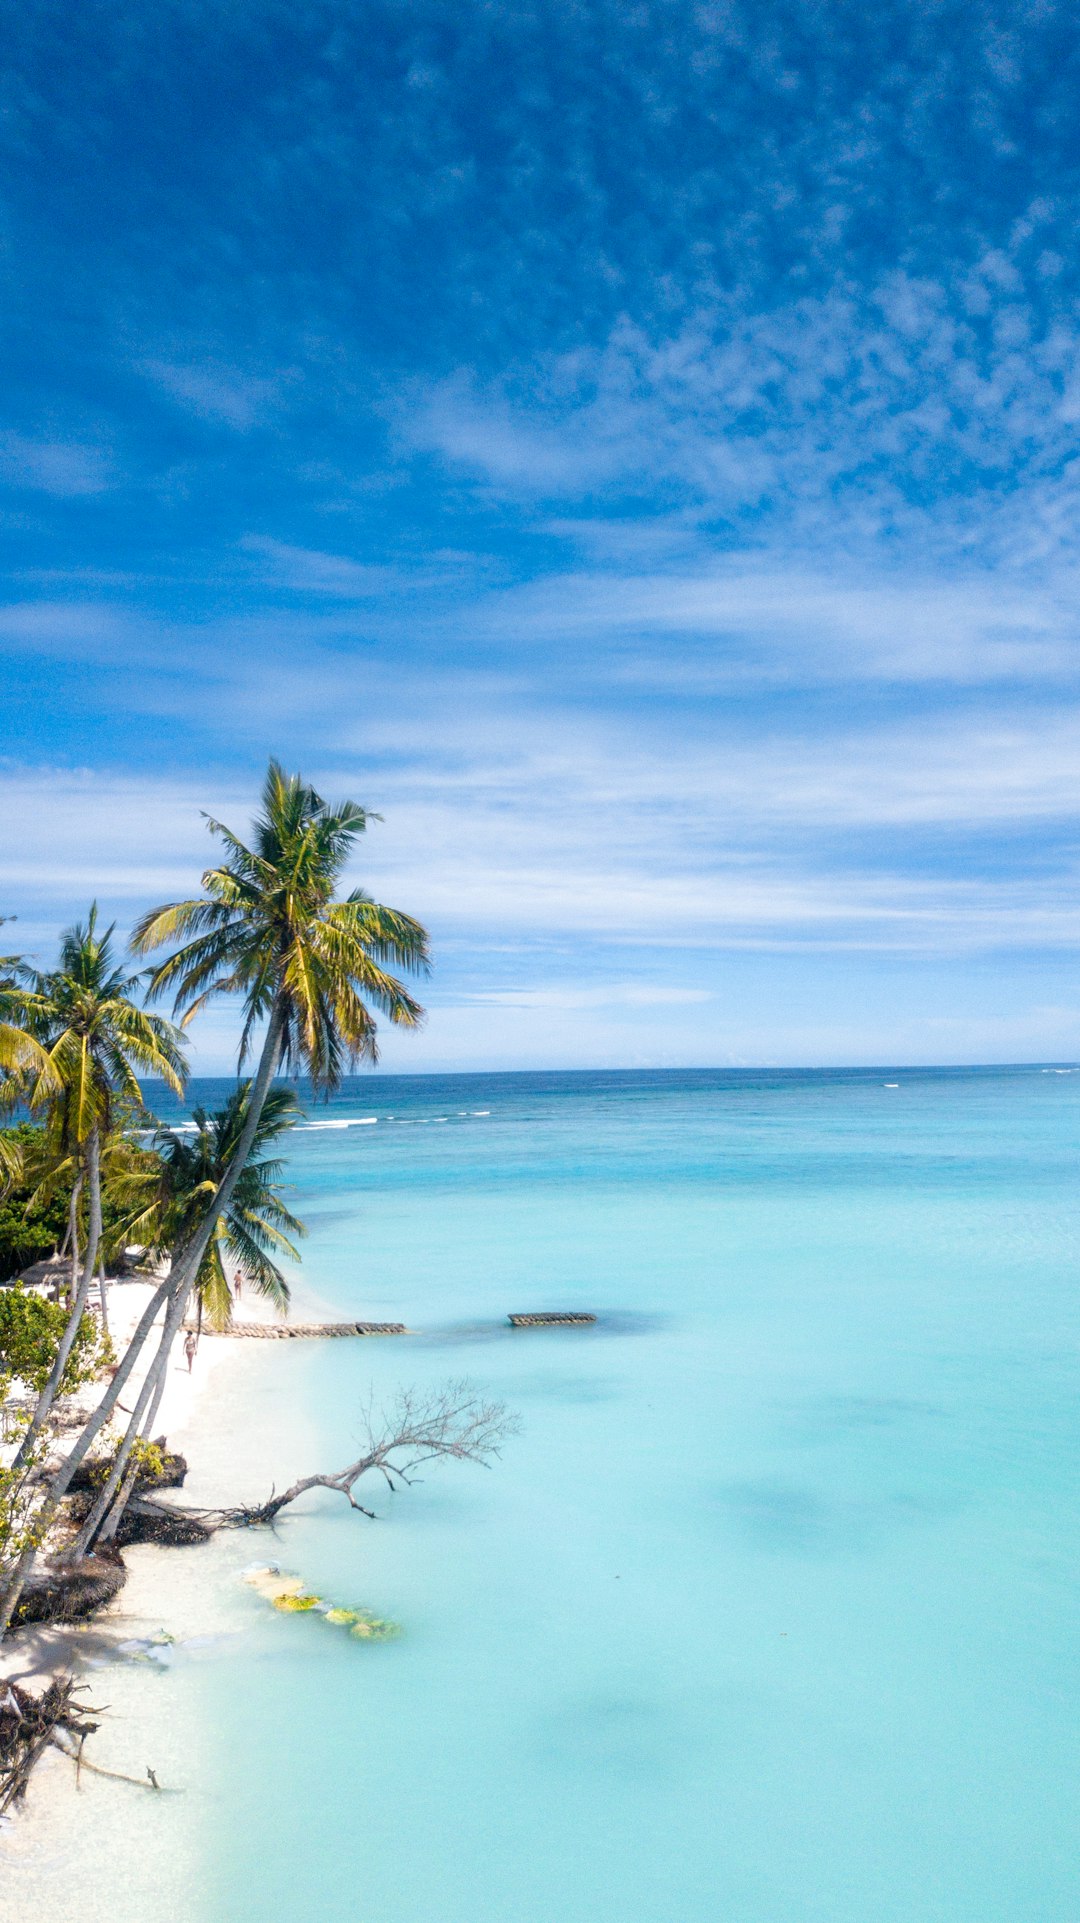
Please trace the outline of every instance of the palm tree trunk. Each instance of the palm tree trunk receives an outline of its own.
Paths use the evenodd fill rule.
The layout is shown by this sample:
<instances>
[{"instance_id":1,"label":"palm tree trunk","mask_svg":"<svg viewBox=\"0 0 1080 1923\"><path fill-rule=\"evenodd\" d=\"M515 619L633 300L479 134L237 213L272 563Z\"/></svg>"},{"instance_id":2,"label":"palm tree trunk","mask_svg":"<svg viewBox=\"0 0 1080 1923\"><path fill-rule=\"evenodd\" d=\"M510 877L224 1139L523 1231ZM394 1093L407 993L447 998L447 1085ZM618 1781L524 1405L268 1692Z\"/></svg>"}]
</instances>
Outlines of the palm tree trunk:
<instances>
[{"instance_id":1,"label":"palm tree trunk","mask_svg":"<svg viewBox=\"0 0 1080 1923\"><path fill-rule=\"evenodd\" d=\"M271 1014L257 1071L250 1088L245 1118L235 1151L198 1231L187 1245L183 1258L185 1277L190 1284L195 1280L214 1235L221 1215L228 1206L237 1182L250 1154L265 1101L281 1058L283 1026L283 1010L276 1003Z\"/></svg>"},{"instance_id":2,"label":"palm tree trunk","mask_svg":"<svg viewBox=\"0 0 1080 1923\"><path fill-rule=\"evenodd\" d=\"M159 1346L106 1485L82 1527L72 1551L76 1555L85 1554L95 1539L108 1540L115 1536L134 1484L134 1476L125 1476L122 1487L120 1482L138 1436L149 1432L161 1402L170 1352L207 1250L249 1156L265 1101L281 1057L282 1013L276 1004L271 1015L257 1071L250 1088L244 1124L233 1156L200 1227L182 1255L179 1265L181 1279L169 1310Z\"/></svg>"},{"instance_id":3,"label":"palm tree trunk","mask_svg":"<svg viewBox=\"0 0 1080 1923\"><path fill-rule=\"evenodd\" d=\"M69 1203L69 1215L66 1245L70 1251L71 1267L68 1295L69 1308L74 1302L77 1292L77 1280L79 1273L80 1261L78 1217L78 1206L84 1177L80 1171L74 1182ZM59 1280L56 1291L59 1300Z\"/></svg>"},{"instance_id":4,"label":"palm tree trunk","mask_svg":"<svg viewBox=\"0 0 1080 1923\"><path fill-rule=\"evenodd\" d=\"M145 1377L127 1428L105 1484L67 1554L74 1560L87 1553L98 1537L109 1541L115 1534L134 1481L134 1475L124 1476L134 1446L140 1435L148 1433L155 1419L163 1392L169 1356L186 1307L189 1290L182 1287L174 1296L168 1310L158 1348ZM114 1507L112 1502L123 1477L124 1483Z\"/></svg>"},{"instance_id":5,"label":"palm tree trunk","mask_svg":"<svg viewBox=\"0 0 1080 1923\"><path fill-rule=\"evenodd\" d=\"M27 1465L55 1402L62 1378L83 1318L95 1267L102 1226L100 1172L100 1147L98 1131L95 1125L88 1135L84 1150L89 1189L88 1236L82 1271L67 1324L60 1342L51 1372L41 1392L28 1428L11 1466L15 1472Z\"/></svg>"},{"instance_id":6,"label":"palm tree trunk","mask_svg":"<svg viewBox=\"0 0 1080 1923\"><path fill-rule=\"evenodd\" d=\"M156 1359L148 1374L164 1379L165 1364L204 1255L249 1156L261 1113L281 1056L283 1019L281 1007L274 1005L257 1069L249 1095L248 1110L235 1152L206 1217L195 1237L180 1254L175 1269L154 1299L159 1303L170 1293L172 1301ZM82 1461L108 1416L101 1413L107 1402L109 1413L117 1400L119 1375L53 1483L39 1521L40 1527L47 1527L66 1492L78 1462ZM34 1557L33 1548L21 1556L0 1597L0 1638L6 1633ZM114 1506L115 1522L109 1517L115 1531L127 1501L126 1494ZM127 1448L125 1463L136 1438L133 1432ZM128 1359L126 1355L123 1367L126 1376ZM149 1329L148 1322L139 1346Z\"/></svg>"},{"instance_id":7,"label":"palm tree trunk","mask_svg":"<svg viewBox=\"0 0 1080 1923\"><path fill-rule=\"evenodd\" d=\"M98 1280L102 1329L105 1336L108 1337L109 1331L107 1292L107 1283L104 1258L99 1256L98 1269Z\"/></svg>"},{"instance_id":8,"label":"palm tree trunk","mask_svg":"<svg viewBox=\"0 0 1080 1923\"><path fill-rule=\"evenodd\" d=\"M37 1519L39 1535L47 1530L75 1474L110 1418L161 1309L170 1294L172 1278L168 1276L155 1292L146 1306L117 1371L97 1408L85 1424L77 1442L54 1478ZM32 1543L20 1556L0 1592L0 1638L6 1633L36 1554L36 1547Z\"/></svg>"},{"instance_id":9,"label":"palm tree trunk","mask_svg":"<svg viewBox=\"0 0 1080 1923\"><path fill-rule=\"evenodd\" d=\"M100 1499L94 1510L105 1519L101 1526L88 1519L83 1531L88 1531L87 1547L93 1546L95 1541L108 1542L115 1537L137 1479L137 1464L128 1461L138 1433L149 1435L153 1431L165 1386L171 1340L167 1349L164 1344L148 1376L144 1389L146 1404L137 1414L124 1444L126 1454L115 1463L110 1478L112 1489ZM123 1479L110 1511L109 1502L123 1472ZM77 1553L86 1553L79 1547L84 1532L80 1532L80 1538L75 1547Z\"/></svg>"}]
</instances>

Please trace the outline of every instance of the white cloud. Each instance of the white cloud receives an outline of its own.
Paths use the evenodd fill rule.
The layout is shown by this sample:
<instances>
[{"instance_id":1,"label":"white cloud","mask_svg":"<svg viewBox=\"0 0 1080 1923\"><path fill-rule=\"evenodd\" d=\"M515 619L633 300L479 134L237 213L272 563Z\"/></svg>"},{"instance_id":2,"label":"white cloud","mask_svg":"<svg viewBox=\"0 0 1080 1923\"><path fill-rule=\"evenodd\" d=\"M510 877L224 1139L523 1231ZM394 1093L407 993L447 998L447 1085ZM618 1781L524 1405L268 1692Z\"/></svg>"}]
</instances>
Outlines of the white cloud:
<instances>
[{"instance_id":1,"label":"white cloud","mask_svg":"<svg viewBox=\"0 0 1080 1923\"><path fill-rule=\"evenodd\" d=\"M269 538L251 535L242 540L241 547L262 562L264 578L268 584L295 592L339 599L367 601L381 597L390 589L403 583L399 572L383 566L360 563L347 557L290 545Z\"/></svg>"},{"instance_id":2,"label":"white cloud","mask_svg":"<svg viewBox=\"0 0 1080 1923\"><path fill-rule=\"evenodd\" d=\"M666 337L623 317L601 345L535 357L483 382L468 368L404 397L396 417L403 442L434 452L502 497L572 501L606 493L651 502L671 496L736 527L865 554L886 538L925 558L971 551L1033 561L1051 552L1073 554L1080 473L1073 428L1080 377L1080 331L1062 317L1047 319L1012 262L990 249L976 268L948 280L891 273L865 289L835 279L831 291L754 309L746 289L705 304Z\"/></svg>"},{"instance_id":3,"label":"white cloud","mask_svg":"<svg viewBox=\"0 0 1080 1923\"><path fill-rule=\"evenodd\" d=\"M11 487L38 491L60 498L97 495L111 486L114 478L112 458L104 448L80 442L30 438L14 432L0 433L0 482Z\"/></svg>"},{"instance_id":4,"label":"white cloud","mask_svg":"<svg viewBox=\"0 0 1080 1923\"><path fill-rule=\"evenodd\" d=\"M582 727L574 739L555 717L532 715L516 727L513 709L491 703L457 726L436 689L425 720L384 716L366 748L308 768L329 793L352 792L386 815L361 846L357 873L385 899L408 906L431 924L437 940L522 940L534 946L578 937L650 947L817 948L846 951L952 954L1073 943L1080 930L1067 842L1035 872L990 866L966 875L940 863L940 834L1071 821L1080 714L1033 714L1010 727L973 718L954 728L913 722L869 735L748 742L735 735L692 743L612 728ZM83 902L93 891L130 913L138 903L191 891L211 854L200 806L243 828L255 796L232 782L183 782L10 769L0 772L0 800L13 831L0 858L0 882L10 903ZM499 994L537 988L496 983ZM912 833L930 835L922 857Z\"/></svg>"},{"instance_id":5,"label":"white cloud","mask_svg":"<svg viewBox=\"0 0 1080 1923\"><path fill-rule=\"evenodd\" d=\"M289 376L281 374L270 377L258 376L213 357L194 360L147 359L141 365L141 371L175 400L203 419L221 424L243 432L260 425L276 411Z\"/></svg>"},{"instance_id":6,"label":"white cloud","mask_svg":"<svg viewBox=\"0 0 1080 1923\"><path fill-rule=\"evenodd\" d=\"M1076 673L1080 665L1080 632L1074 572L1034 582L976 574L956 579L822 570L798 556L785 566L740 558L650 573L597 569L550 577L490 597L477 608L473 624L485 633L534 641L570 638L604 651L605 674L644 685L699 692L760 685L876 681L977 684L1003 680L1032 681Z\"/></svg>"}]
</instances>

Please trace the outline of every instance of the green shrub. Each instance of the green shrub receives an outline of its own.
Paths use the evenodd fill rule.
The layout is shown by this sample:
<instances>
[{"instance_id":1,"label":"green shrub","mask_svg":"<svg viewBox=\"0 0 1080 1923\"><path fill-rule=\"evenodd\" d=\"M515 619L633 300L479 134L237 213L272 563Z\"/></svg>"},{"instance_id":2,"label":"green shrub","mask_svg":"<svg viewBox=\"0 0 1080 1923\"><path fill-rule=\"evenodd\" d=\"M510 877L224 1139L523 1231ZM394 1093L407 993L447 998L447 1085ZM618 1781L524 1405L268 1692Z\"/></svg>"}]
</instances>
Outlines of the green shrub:
<instances>
[{"instance_id":1,"label":"green shrub","mask_svg":"<svg viewBox=\"0 0 1080 1923\"><path fill-rule=\"evenodd\" d=\"M9 1378L18 1377L30 1390L41 1391L54 1364L68 1318L67 1309L17 1285L0 1289L0 1371ZM100 1373L116 1359L112 1347L92 1316L84 1316L78 1331L60 1385L60 1394L68 1394Z\"/></svg>"},{"instance_id":2,"label":"green shrub","mask_svg":"<svg viewBox=\"0 0 1080 1923\"><path fill-rule=\"evenodd\" d=\"M138 1437L133 1444L128 1462L134 1465L137 1472L135 1486L138 1490L160 1487L168 1471L166 1456L160 1444L145 1437ZM118 1440L107 1454L95 1458L89 1466L89 1479L92 1487L102 1488L112 1471L120 1444Z\"/></svg>"},{"instance_id":3,"label":"green shrub","mask_svg":"<svg viewBox=\"0 0 1080 1923\"><path fill-rule=\"evenodd\" d=\"M62 1243L66 1233L71 1183L60 1183L50 1199L27 1210L37 1179L16 1182L0 1202L0 1282L16 1276L33 1262L51 1255ZM44 1132L30 1123L21 1123L3 1133L21 1147L28 1161L34 1163L34 1150L40 1147Z\"/></svg>"}]
</instances>

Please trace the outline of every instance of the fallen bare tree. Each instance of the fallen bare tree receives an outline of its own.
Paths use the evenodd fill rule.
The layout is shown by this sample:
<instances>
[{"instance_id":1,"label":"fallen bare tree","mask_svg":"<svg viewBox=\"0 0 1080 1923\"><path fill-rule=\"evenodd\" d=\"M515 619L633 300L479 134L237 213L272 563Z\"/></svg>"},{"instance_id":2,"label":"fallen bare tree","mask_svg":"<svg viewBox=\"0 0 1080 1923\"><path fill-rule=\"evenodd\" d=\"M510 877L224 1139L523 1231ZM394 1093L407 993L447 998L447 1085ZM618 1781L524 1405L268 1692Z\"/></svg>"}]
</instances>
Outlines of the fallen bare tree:
<instances>
[{"instance_id":1,"label":"fallen bare tree","mask_svg":"<svg viewBox=\"0 0 1080 1923\"><path fill-rule=\"evenodd\" d=\"M416 1471L429 1461L446 1458L489 1466L518 1427L517 1419L502 1403L484 1400L468 1380L456 1380L432 1390L400 1389L389 1408L378 1412L370 1401L364 1413L361 1454L335 1473L316 1473L298 1480L280 1494L274 1492L265 1503L209 1512L223 1526L248 1527L273 1523L284 1508L309 1491L324 1488L342 1493L352 1508L374 1520L375 1512L356 1500L355 1485L366 1475L380 1473L391 1492L416 1480ZM207 1512L199 1512L204 1521L211 1519Z\"/></svg>"}]
</instances>

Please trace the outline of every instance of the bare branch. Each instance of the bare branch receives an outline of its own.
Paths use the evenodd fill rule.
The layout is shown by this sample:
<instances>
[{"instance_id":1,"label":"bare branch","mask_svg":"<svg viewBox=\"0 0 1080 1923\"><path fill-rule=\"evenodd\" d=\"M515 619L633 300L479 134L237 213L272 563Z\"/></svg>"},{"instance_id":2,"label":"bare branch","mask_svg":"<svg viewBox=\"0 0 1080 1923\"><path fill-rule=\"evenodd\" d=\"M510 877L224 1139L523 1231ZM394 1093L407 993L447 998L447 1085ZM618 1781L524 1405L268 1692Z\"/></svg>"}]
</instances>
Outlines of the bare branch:
<instances>
[{"instance_id":1,"label":"bare branch","mask_svg":"<svg viewBox=\"0 0 1080 1923\"><path fill-rule=\"evenodd\" d=\"M454 1380L435 1390L400 1389L389 1409L377 1413L370 1399L364 1409L363 1452L337 1473L312 1474L297 1481L279 1495L273 1492L265 1503L222 1512L221 1520L236 1527L272 1523L283 1509L313 1488L328 1488L344 1495L353 1509L374 1519L374 1514L355 1499L354 1488L365 1474L380 1472L393 1493L394 1478L407 1487L418 1467L432 1460L451 1459L489 1466L518 1427L517 1419L501 1402L485 1401L468 1380Z\"/></svg>"}]
</instances>

